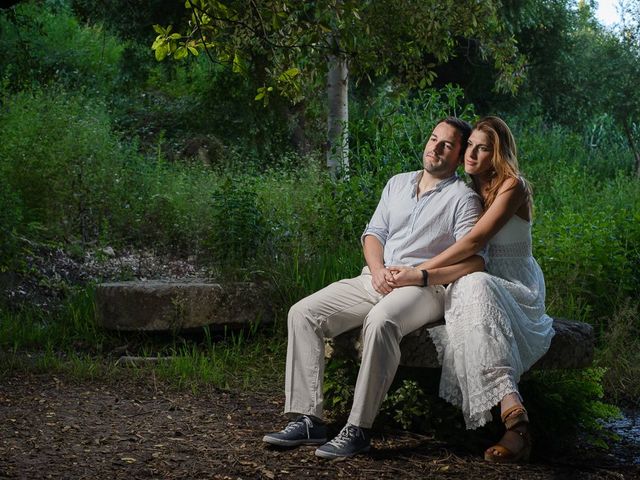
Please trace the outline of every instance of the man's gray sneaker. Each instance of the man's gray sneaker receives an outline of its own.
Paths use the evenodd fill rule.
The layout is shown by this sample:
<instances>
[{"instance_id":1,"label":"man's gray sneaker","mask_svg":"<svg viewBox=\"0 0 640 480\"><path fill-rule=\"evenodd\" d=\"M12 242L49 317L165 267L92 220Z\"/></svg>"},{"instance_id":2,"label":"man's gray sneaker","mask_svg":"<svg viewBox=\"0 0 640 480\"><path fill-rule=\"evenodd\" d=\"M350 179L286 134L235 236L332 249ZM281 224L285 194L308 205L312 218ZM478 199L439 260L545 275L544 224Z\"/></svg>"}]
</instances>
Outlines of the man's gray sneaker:
<instances>
[{"instance_id":1,"label":"man's gray sneaker","mask_svg":"<svg viewBox=\"0 0 640 480\"><path fill-rule=\"evenodd\" d=\"M369 451L370 447L370 435L367 429L347 424L335 438L315 450L315 455L322 458L331 459L347 458L357 454Z\"/></svg>"},{"instance_id":2,"label":"man's gray sneaker","mask_svg":"<svg viewBox=\"0 0 640 480\"><path fill-rule=\"evenodd\" d=\"M287 425L282 431L268 434L263 437L263 442L279 446L319 445L323 444L327 441L326 426L318 422L314 422L309 416L303 415Z\"/></svg>"}]
</instances>

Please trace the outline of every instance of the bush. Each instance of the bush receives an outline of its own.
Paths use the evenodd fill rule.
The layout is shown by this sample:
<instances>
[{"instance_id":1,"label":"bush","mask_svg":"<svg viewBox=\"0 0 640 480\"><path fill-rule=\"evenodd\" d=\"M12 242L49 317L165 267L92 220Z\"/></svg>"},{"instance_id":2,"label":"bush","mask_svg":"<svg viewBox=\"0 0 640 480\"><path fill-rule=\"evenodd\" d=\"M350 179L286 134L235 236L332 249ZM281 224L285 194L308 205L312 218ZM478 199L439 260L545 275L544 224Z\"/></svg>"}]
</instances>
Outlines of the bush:
<instances>
[{"instance_id":1,"label":"bush","mask_svg":"<svg viewBox=\"0 0 640 480\"><path fill-rule=\"evenodd\" d=\"M4 72L3 77L8 80L13 92L51 84L61 84L70 89L88 89L106 94L114 88L118 75L119 62L124 46L115 37L98 27L83 27L64 4L55 8L41 2L22 2L14 8L0 11L0 71Z\"/></svg>"},{"instance_id":2,"label":"bush","mask_svg":"<svg viewBox=\"0 0 640 480\"><path fill-rule=\"evenodd\" d=\"M598 364L604 365L607 369L604 378L605 391L616 404L625 403L636 407L640 406L640 349L638 344L640 337L640 305L636 302L624 301L612 315L603 339L603 346L598 352L597 358Z\"/></svg>"},{"instance_id":3,"label":"bush","mask_svg":"<svg viewBox=\"0 0 640 480\"><path fill-rule=\"evenodd\" d=\"M218 191L212 193L212 201L210 214L207 220L211 222L209 229L210 234L205 240L204 248L208 250L215 263L226 267L251 265L255 269L260 249L265 239L265 222L261 212L258 208L256 193L247 179L233 180L227 178L222 183Z\"/></svg>"},{"instance_id":4,"label":"bush","mask_svg":"<svg viewBox=\"0 0 640 480\"><path fill-rule=\"evenodd\" d=\"M539 445L544 445L548 448L559 448L572 445L579 434L586 435L586 440L591 444L607 448L608 433L603 426L603 422L617 417L620 413L616 407L603 402L604 393L603 380L606 370L602 368L589 368L575 371L552 370L531 372L528 379L521 382L520 389L532 422L533 435Z\"/></svg>"},{"instance_id":5,"label":"bush","mask_svg":"<svg viewBox=\"0 0 640 480\"><path fill-rule=\"evenodd\" d=\"M640 257L638 245L640 241L640 184L623 169L606 175L589 164L594 152L584 145L580 137L561 128L548 128L534 122L528 128L518 133L521 167L533 185L535 206L533 234L534 238L534 253L544 271L548 294L548 308L551 313L589 322L604 328L609 314L622 299L632 297L640 286L640 278L636 266Z\"/></svg>"},{"instance_id":6,"label":"bush","mask_svg":"<svg viewBox=\"0 0 640 480\"><path fill-rule=\"evenodd\" d=\"M22 210L19 196L11 190L7 182L0 182L0 274L6 271L14 269L17 257L19 247L16 235L22 221ZM5 178L7 177L0 167L0 177Z\"/></svg>"},{"instance_id":7,"label":"bush","mask_svg":"<svg viewBox=\"0 0 640 480\"><path fill-rule=\"evenodd\" d=\"M108 219L121 202L119 184L125 177L123 170L127 154L110 130L109 119L104 106L78 95L70 95L59 89L50 89L18 94L8 99L0 116L3 128L0 132L0 165L8 186L19 198L24 222L35 222L49 229L51 238L81 238L85 240L97 237L103 219Z\"/></svg>"},{"instance_id":8,"label":"bush","mask_svg":"<svg viewBox=\"0 0 640 480\"><path fill-rule=\"evenodd\" d=\"M464 93L460 88L449 85L441 90L430 89L418 92L414 97L404 94L394 95L385 89L370 103L356 103L353 108L352 120L349 126L351 147L351 169L353 174L360 175L368 173L382 183L381 191L385 181L396 173L422 169L422 153L427 139L436 123L446 116L453 115L473 123L475 117L472 105L463 103Z\"/></svg>"}]
</instances>

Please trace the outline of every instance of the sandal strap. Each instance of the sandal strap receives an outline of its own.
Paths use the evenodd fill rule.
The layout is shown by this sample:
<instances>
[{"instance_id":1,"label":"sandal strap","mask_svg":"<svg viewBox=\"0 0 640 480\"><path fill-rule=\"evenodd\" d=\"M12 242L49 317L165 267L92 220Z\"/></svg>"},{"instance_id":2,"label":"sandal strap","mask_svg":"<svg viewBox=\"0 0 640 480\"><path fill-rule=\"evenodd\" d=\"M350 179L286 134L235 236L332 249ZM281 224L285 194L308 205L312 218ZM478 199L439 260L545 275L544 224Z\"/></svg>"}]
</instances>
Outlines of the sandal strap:
<instances>
[{"instance_id":1,"label":"sandal strap","mask_svg":"<svg viewBox=\"0 0 640 480\"><path fill-rule=\"evenodd\" d=\"M507 430L511 430L517 426L525 423L529 423L528 415L526 410L522 405L517 405L506 410L501 416L501 418Z\"/></svg>"}]
</instances>

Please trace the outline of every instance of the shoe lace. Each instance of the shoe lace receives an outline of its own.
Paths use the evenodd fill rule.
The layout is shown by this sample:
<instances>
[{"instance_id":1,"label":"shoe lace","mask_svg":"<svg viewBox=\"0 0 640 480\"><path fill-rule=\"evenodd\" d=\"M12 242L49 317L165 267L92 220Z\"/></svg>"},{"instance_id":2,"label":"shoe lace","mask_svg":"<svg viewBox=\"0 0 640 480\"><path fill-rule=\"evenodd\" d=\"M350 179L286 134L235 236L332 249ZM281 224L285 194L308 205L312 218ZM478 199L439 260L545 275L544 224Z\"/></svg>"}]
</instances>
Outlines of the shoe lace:
<instances>
[{"instance_id":1,"label":"shoe lace","mask_svg":"<svg viewBox=\"0 0 640 480\"><path fill-rule=\"evenodd\" d=\"M285 434L297 429L302 425L304 425L306 429L307 436L309 436L309 430L311 421L307 417L303 416L293 421L288 423L282 432Z\"/></svg>"},{"instance_id":2,"label":"shoe lace","mask_svg":"<svg viewBox=\"0 0 640 480\"><path fill-rule=\"evenodd\" d=\"M364 435L361 429L355 426L350 425L346 425L339 433L339 434L327 443L337 448L341 448L345 447L348 443L354 440L360 436L360 437L364 438Z\"/></svg>"}]
</instances>

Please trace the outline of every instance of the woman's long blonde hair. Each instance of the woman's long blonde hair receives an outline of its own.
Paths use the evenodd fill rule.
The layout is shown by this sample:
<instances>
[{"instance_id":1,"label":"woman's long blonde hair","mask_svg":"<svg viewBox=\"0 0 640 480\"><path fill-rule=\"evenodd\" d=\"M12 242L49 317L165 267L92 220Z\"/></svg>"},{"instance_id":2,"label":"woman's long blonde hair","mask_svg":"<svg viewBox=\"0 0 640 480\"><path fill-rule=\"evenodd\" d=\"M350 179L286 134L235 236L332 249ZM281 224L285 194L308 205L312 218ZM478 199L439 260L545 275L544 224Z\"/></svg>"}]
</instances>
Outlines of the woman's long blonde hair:
<instances>
[{"instance_id":1,"label":"woman's long blonde hair","mask_svg":"<svg viewBox=\"0 0 640 480\"><path fill-rule=\"evenodd\" d=\"M506 123L500 118L493 116L487 116L478 121L473 128L486 134L488 138L493 153L492 158L493 176L491 180L489 188L484 199L484 206L485 210L489 208L494 201L503 182L512 177L519 182L523 182L527 192L530 204L532 194L530 185L520 174L517 157L517 149L515 140L512 133ZM480 193L478 184L476 179L472 177L475 188Z\"/></svg>"}]
</instances>

